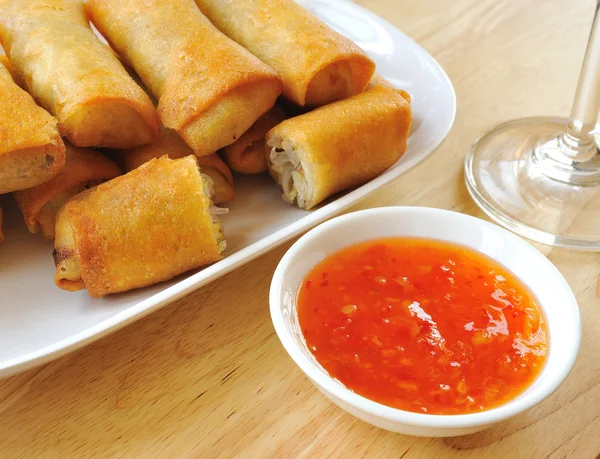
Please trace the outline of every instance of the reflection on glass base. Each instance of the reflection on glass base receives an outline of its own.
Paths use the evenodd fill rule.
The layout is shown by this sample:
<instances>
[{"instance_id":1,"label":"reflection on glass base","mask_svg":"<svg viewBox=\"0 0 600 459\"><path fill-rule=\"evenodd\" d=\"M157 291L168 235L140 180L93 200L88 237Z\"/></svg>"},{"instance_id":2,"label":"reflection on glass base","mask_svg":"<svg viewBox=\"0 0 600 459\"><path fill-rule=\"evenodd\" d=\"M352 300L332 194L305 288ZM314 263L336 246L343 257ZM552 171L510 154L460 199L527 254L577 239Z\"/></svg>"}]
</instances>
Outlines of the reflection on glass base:
<instances>
[{"instance_id":1,"label":"reflection on glass base","mask_svg":"<svg viewBox=\"0 0 600 459\"><path fill-rule=\"evenodd\" d=\"M510 230L530 239L549 245L585 250L600 250L600 179L600 166L597 162L598 156L587 163L579 164L572 181L565 172L564 164L553 166L551 160L540 161L539 148L546 148L567 129L568 120L560 118L539 117L512 121L498 126L475 142L465 161L465 177L468 190L478 205L493 219ZM581 170L585 176L583 182L579 180L582 176L575 177Z\"/></svg>"}]
</instances>

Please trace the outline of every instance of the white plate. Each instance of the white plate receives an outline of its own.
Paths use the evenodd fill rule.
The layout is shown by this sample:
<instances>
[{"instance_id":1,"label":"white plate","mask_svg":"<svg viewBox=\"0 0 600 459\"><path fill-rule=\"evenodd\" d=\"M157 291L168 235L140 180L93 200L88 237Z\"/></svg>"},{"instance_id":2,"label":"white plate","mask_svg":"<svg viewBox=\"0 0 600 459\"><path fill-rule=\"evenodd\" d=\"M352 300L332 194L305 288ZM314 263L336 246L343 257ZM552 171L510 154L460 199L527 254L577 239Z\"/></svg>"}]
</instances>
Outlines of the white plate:
<instances>
[{"instance_id":1,"label":"white plate","mask_svg":"<svg viewBox=\"0 0 600 459\"><path fill-rule=\"evenodd\" d=\"M51 244L42 240L41 236L28 233L16 208L6 198L5 242L0 248L0 376L7 376L53 359L74 350L130 323L212 281L334 215L401 175L433 152L449 132L455 116L455 96L453 88L445 72L429 54L395 27L355 4L342 0L303 0L299 2L340 32L355 41L377 62L378 73L412 94L413 126L406 153L400 161L378 178L310 212L302 211L283 202L278 189L267 176L238 178L236 185L237 198L230 204L231 213L222 219L228 244L227 255L223 260L204 269L149 288L96 300L89 298L85 292L70 293L59 290L53 283L54 269Z\"/></svg>"}]
</instances>

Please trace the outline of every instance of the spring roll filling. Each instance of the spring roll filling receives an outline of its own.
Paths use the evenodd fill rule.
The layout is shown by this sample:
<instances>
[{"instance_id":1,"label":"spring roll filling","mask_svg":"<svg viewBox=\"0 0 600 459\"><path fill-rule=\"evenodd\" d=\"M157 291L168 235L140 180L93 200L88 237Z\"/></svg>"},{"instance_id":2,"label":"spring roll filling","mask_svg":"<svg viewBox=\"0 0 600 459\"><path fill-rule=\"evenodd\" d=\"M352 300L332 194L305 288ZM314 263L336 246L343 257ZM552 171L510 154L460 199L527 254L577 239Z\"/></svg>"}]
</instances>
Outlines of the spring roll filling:
<instances>
[{"instance_id":1,"label":"spring roll filling","mask_svg":"<svg viewBox=\"0 0 600 459\"><path fill-rule=\"evenodd\" d=\"M210 176L201 172L200 171L205 195L209 197L211 203L209 207L209 211L212 219L212 228L216 239L218 243L219 252L222 253L226 248L226 243L224 233L222 229L220 220L217 215L227 214L230 211L226 208L222 208L215 206L212 202L215 192L214 183Z\"/></svg>"},{"instance_id":2,"label":"spring roll filling","mask_svg":"<svg viewBox=\"0 0 600 459\"><path fill-rule=\"evenodd\" d=\"M306 172L308 168L301 159L296 147L288 140L284 140L280 138L276 138L272 141L271 150L269 156L271 172L278 184L282 187L284 200L291 204L297 203L300 208L304 208L311 200L311 191L315 188L309 182L310 178Z\"/></svg>"}]
</instances>

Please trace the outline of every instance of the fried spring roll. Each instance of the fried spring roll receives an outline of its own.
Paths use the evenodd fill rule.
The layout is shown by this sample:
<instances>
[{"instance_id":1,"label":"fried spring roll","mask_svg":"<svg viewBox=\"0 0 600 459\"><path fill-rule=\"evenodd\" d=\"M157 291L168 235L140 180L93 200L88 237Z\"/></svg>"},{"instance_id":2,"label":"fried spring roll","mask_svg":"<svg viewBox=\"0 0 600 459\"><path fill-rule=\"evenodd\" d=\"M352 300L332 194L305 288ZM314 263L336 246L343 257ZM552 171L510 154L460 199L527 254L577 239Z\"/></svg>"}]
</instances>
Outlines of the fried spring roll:
<instances>
[{"instance_id":1,"label":"fried spring roll","mask_svg":"<svg viewBox=\"0 0 600 459\"><path fill-rule=\"evenodd\" d=\"M283 81L283 94L298 105L316 107L357 94L363 91L369 82L376 66L364 52L354 43L333 30L292 0L195 0L201 11L223 32L276 70Z\"/></svg>"},{"instance_id":2,"label":"fried spring roll","mask_svg":"<svg viewBox=\"0 0 600 459\"><path fill-rule=\"evenodd\" d=\"M243 174L255 174L267 171L268 169L265 151L265 144L264 139L267 132L286 118L284 112L277 107L273 107L253 124L251 128L247 131L234 143L222 149L222 153L225 160L231 169L236 172Z\"/></svg>"},{"instance_id":3,"label":"fried spring roll","mask_svg":"<svg viewBox=\"0 0 600 459\"><path fill-rule=\"evenodd\" d=\"M198 156L211 154L235 141L262 115L272 107L281 90L281 82L273 70L250 53L218 31L200 12L192 0L90 0L87 5L93 22L126 62L133 67L143 82L158 101L158 113L163 124L168 128L176 131Z\"/></svg>"},{"instance_id":4,"label":"fried spring roll","mask_svg":"<svg viewBox=\"0 0 600 459\"><path fill-rule=\"evenodd\" d=\"M125 173L133 170L153 159L166 155L172 159L182 158L193 154L191 148L180 138L176 132L163 128L159 140L153 144L141 147L122 153L121 159ZM233 199L235 195L233 183L233 177L230 169L216 153L211 155L203 156L197 158L202 173L208 176L212 180L214 189L213 203L218 204L227 202Z\"/></svg>"},{"instance_id":5,"label":"fried spring roll","mask_svg":"<svg viewBox=\"0 0 600 459\"><path fill-rule=\"evenodd\" d=\"M400 91L380 87L376 87L345 100L336 102L300 116L286 120L267 133L266 140L270 152L268 158L270 173L283 190L283 198L303 209L310 209L335 193L364 183L379 175L398 160L404 152L412 119L410 105Z\"/></svg>"},{"instance_id":6,"label":"fried spring roll","mask_svg":"<svg viewBox=\"0 0 600 459\"><path fill-rule=\"evenodd\" d=\"M121 175L121 171L117 165L97 151L87 148L75 147L67 143L66 148L66 164L62 171L53 179L43 184L24 190L15 192L14 196L20 208L29 231L33 233L41 232L45 239L53 240L55 236L55 224L57 212L69 198L85 190Z\"/></svg>"},{"instance_id":7,"label":"fried spring roll","mask_svg":"<svg viewBox=\"0 0 600 459\"><path fill-rule=\"evenodd\" d=\"M61 133L77 146L97 146L115 148L130 148L149 143L154 140L158 132L158 119L152 103L149 98L128 74L112 51L96 37L90 28L82 2L78 0L1 0L0 5L0 36L11 62L26 83L27 89L39 103L58 119Z\"/></svg>"},{"instance_id":8,"label":"fried spring roll","mask_svg":"<svg viewBox=\"0 0 600 459\"><path fill-rule=\"evenodd\" d=\"M17 85L6 68L0 63L0 194L35 186L50 180L63 168L65 161L65 147L59 133L56 119L36 104L32 97Z\"/></svg>"},{"instance_id":9,"label":"fried spring roll","mask_svg":"<svg viewBox=\"0 0 600 459\"><path fill-rule=\"evenodd\" d=\"M169 279L182 273L220 259L225 243L219 222L212 214L210 182L200 173L194 155L172 161L167 156L152 160L129 173L74 196L60 210L57 217L54 259L57 268L55 282L62 289L72 291L85 289L92 298L146 286Z\"/></svg>"}]
</instances>

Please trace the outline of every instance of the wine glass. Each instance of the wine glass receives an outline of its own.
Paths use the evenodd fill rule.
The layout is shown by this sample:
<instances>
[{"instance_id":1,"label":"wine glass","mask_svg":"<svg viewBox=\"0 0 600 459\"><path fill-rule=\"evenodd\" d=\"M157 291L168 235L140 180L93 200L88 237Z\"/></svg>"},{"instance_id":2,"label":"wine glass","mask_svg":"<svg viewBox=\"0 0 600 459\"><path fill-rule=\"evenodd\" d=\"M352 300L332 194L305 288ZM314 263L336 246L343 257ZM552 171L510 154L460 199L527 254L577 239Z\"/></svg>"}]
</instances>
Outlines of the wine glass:
<instances>
[{"instance_id":1,"label":"wine glass","mask_svg":"<svg viewBox=\"0 0 600 459\"><path fill-rule=\"evenodd\" d=\"M495 127L476 141L465 159L465 176L467 187L473 199L492 219L518 234L545 244L573 249L600 250L600 155L594 133L600 108L600 27L598 23L600 1L598 1L573 105L569 119L550 117L536 117L510 121Z\"/></svg>"}]
</instances>

